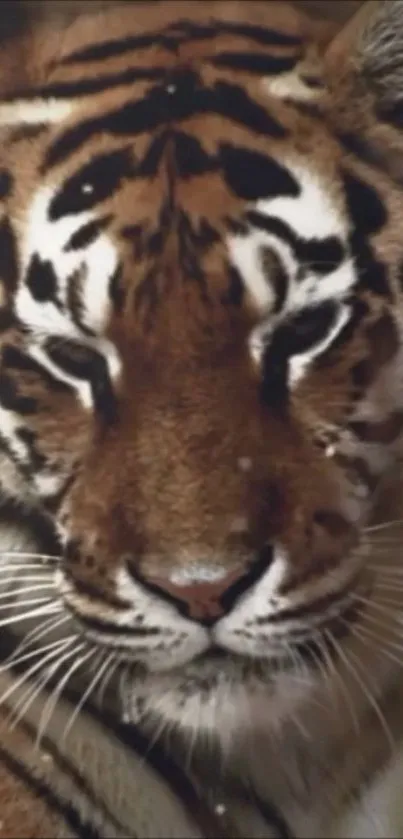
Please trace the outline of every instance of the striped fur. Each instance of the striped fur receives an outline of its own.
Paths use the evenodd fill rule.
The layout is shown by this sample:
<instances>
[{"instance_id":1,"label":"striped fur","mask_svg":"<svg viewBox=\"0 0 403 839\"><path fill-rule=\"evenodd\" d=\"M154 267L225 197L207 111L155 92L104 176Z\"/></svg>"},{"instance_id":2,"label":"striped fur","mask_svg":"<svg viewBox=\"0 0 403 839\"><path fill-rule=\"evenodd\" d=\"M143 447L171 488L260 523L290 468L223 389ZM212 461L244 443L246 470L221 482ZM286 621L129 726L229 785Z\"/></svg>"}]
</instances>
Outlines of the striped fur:
<instances>
[{"instance_id":1,"label":"striped fur","mask_svg":"<svg viewBox=\"0 0 403 839\"><path fill-rule=\"evenodd\" d=\"M350 29L338 34L283 4L261 0L124 4L64 21L46 21L3 45L0 52L0 485L3 528L0 535L0 627L4 665L0 671L0 796L4 801L3 835L47 836L266 836L401 835L400 812L394 817L401 762L401 465L403 450L403 370L401 101L403 2L371 3Z\"/></svg>"}]
</instances>

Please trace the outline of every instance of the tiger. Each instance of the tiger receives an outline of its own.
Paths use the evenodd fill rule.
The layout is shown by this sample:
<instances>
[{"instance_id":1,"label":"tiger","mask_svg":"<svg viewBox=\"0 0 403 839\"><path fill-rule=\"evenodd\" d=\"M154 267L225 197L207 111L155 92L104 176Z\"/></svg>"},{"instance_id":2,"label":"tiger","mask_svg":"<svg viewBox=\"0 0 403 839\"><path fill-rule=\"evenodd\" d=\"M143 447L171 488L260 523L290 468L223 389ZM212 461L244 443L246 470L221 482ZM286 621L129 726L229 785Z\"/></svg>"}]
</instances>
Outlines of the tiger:
<instances>
[{"instance_id":1,"label":"tiger","mask_svg":"<svg viewBox=\"0 0 403 839\"><path fill-rule=\"evenodd\" d=\"M402 837L402 594L403 314L402 169L403 1L369 0L341 30L277 0L166 0L157 3L118 2L34 22L0 43L0 532L0 620L2 663L0 671L0 836L34 839L51 836L222 837Z\"/></svg>"}]
</instances>

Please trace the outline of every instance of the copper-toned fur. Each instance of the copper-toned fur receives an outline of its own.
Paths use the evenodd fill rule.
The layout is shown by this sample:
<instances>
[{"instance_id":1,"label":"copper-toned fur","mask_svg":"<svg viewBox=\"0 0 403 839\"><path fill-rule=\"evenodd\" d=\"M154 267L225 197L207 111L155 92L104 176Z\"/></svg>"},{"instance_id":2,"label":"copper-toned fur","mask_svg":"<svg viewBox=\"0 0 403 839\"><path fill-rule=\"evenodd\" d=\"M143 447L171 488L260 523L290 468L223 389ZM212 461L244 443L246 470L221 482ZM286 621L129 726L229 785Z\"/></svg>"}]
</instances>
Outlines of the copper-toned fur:
<instances>
[{"instance_id":1,"label":"copper-toned fur","mask_svg":"<svg viewBox=\"0 0 403 839\"><path fill-rule=\"evenodd\" d=\"M38 515L59 539L46 605L59 607L76 642L100 657L98 681L123 667L126 680L120 696L132 721L173 725L192 736L208 731L216 745L238 749L246 708L260 708L263 731L282 730L288 744L288 722L315 695L326 667L340 673L356 632L363 628L378 587L367 533L376 505L402 451L402 200L400 56L403 45L402 3L373 4L342 34L277 2L165 2L158 4L126 3L61 24L54 20L6 43L0 55L1 322L0 349L0 489L6 501L23 505L25 519ZM307 686L295 685L300 661L308 662ZM77 658L89 695L95 687ZM308 822L319 836L326 817Z\"/></svg>"}]
</instances>

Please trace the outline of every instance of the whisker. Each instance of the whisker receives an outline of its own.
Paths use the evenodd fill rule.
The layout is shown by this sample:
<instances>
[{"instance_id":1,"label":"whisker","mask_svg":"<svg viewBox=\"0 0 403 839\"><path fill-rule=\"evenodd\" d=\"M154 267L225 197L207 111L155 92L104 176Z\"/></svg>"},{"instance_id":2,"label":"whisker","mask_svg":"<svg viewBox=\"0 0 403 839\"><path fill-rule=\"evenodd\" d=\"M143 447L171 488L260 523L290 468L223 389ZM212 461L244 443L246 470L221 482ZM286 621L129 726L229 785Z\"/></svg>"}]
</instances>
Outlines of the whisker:
<instances>
[{"instance_id":1,"label":"whisker","mask_svg":"<svg viewBox=\"0 0 403 839\"><path fill-rule=\"evenodd\" d=\"M0 557L5 556L9 557L13 557L16 559L43 559L47 562L60 562L60 555L54 554L44 554L36 553L33 551L0 551Z\"/></svg>"},{"instance_id":2,"label":"whisker","mask_svg":"<svg viewBox=\"0 0 403 839\"><path fill-rule=\"evenodd\" d=\"M47 565L43 564L33 563L23 563L25 564L15 562L11 563L3 564L5 565L0 564L0 575L7 571L14 571L13 577L26 571L36 571L39 575L48 574L53 574L54 570Z\"/></svg>"},{"instance_id":3,"label":"whisker","mask_svg":"<svg viewBox=\"0 0 403 839\"><path fill-rule=\"evenodd\" d=\"M77 649L73 647L73 650L69 650L63 657L45 669L45 671L39 679L35 679L23 696L14 706L9 717L9 727L12 731L25 715L37 697L61 667L64 666L69 659L76 654ZM36 748L36 740L33 748Z\"/></svg>"},{"instance_id":4,"label":"whisker","mask_svg":"<svg viewBox=\"0 0 403 839\"><path fill-rule=\"evenodd\" d=\"M39 626L31 630L20 642L10 655L5 659L4 664L12 664L15 656L20 653L26 648L31 646L33 642L38 640L48 633L53 631L68 621L70 616L64 615L60 618L54 618L53 616L42 622Z\"/></svg>"},{"instance_id":5,"label":"whisker","mask_svg":"<svg viewBox=\"0 0 403 839\"><path fill-rule=\"evenodd\" d=\"M354 731L358 736L360 733L361 727L359 718L355 709L352 696L347 687L331 656L326 649L324 644L324 651L329 660L329 664L333 676L337 682L341 691L341 693L351 717ZM324 634L328 641L337 652L336 643L333 635L330 630L326 630Z\"/></svg>"},{"instance_id":6,"label":"whisker","mask_svg":"<svg viewBox=\"0 0 403 839\"><path fill-rule=\"evenodd\" d=\"M45 589L50 589L54 588L54 583L47 584L42 584L19 587L16 591L10 590L9 591L0 593L0 602L3 601L12 599L16 602L20 594L29 594L36 591L42 591ZM20 605L19 599L16 605ZM6 607L10 608L11 604Z\"/></svg>"},{"instance_id":7,"label":"whisker","mask_svg":"<svg viewBox=\"0 0 403 839\"><path fill-rule=\"evenodd\" d=\"M35 598L25 600L18 602L18 607L24 608L28 606L38 605L39 604L48 603L52 602L50 597L48 595L47 597ZM0 606L0 613L5 611L9 612L12 604L8 604Z\"/></svg>"},{"instance_id":8,"label":"whisker","mask_svg":"<svg viewBox=\"0 0 403 839\"><path fill-rule=\"evenodd\" d=\"M68 640L76 636L70 636L67 638L59 639L50 643L50 644L43 647L36 648L28 653L18 657L12 659L8 662L0 666L0 672L4 672L9 670L33 658L37 657L41 655L48 650L55 648L59 646L63 647L65 641Z\"/></svg>"},{"instance_id":9,"label":"whisker","mask_svg":"<svg viewBox=\"0 0 403 839\"><path fill-rule=\"evenodd\" d=\"M45 601L47 605L30 610L27 612L4 619L0 619L0 629L6 626L9 626L19 622L33 618L44 616L53 613L62 612L62 605L49 600L50 601Z\"/></svg>"},{"instance_id":10,"label":"whisker","mask_svg":"<svg viewBox=\"0 0 403 839\"><path fill-rule=\"evenodd\" d=\"M395 519L397 520L392 520L388 522L384 522L376 525L364 528L364 533L374 533L385 530L392 527L402 525L403 523L403 519Z\"/></svg>"},{"instance_id":11,"label":"whisker","mask_svg":"<svg viewBox=\"0 0 403 839\"><path fill-rule=\"evenodd\" d=\"M52 660L60 652L60 648L54 649L45 656L45 658L38 661L22 674L22 676L11 684L7 690L0 696L0 707L6 702L8 698L26 682L28 682L32 676L40 670L47 662ZM72 642L66 642L66 647L67 645Z\"/></svg>"},{"instance_id":12,"label":"whisker","mask_svg":"<svg viewBox=\"0 0 403 839\"><path fill-rule=\"evenodd\" d=\"M74 674L88 659L94 653L91 649L75 660L53 690L44 707L42 712L39 726L37 732L35 747L39 747L48 725L52 717L58 702L62 694L68 683ZM84 643L74 650L75 658L87 645Z\"/></svg>"},{"instance_id":13,"label":"whisker","mask_svg":"<svg viewBox=\"0 0 403 839\"><path fill-rule=\"evenodd\" d=\"M19 583L36 582L40 583L41 581L42 585L44 580L49 579L50 581L54 581L54 574L43 573L41 574L28 574L20 575L14 574L2 579L0 577L0 590L3 590L9 583L16 584L15 588L19 588Z\"/></svg>"},{"instance_id":14,"label":"whisker","mask_svg":"<svg viewBox=\"0 0 403 839\"><path fill-rule=\"evenodd\" d=\"M115 653L111 653L106 659L87 688L84 692L70 718L64 730L62 741L64 743L81 710L90 696L93 692L105 673L105 671L113 661ZM93 650L91 654L95 654Z\"/></svg>"},{"instance_id":15,"label":"whisker","mask_svg":"<svg viewBox=\"0 0 403 839\"><path fill-rule=\"evenodd\" d=\"M373 599L368 598L355 592L351 592L351 598L354 600L372 608L384 614L391 618L391 610L385 607L391 606L397 609L402 605L397 601L386 599L382 599L382 604Z\"/></svg>"},{"instance_id":16,"label":"whisker","mask_svg":"<svg viewBox=\"0 0 403 839\"><path fill-rule=\"evenodd\" d=\"M377 701L358 671L363 669L359 658L349 651L349 657L340 645L332 635L332 641L334 644L335 650L357 683L376 715L382 727L392 752L392 754L395 748L395 742L387 722ZM355 668L351 662L351 657L355 662Z\"/></svg>"}]
</instances>

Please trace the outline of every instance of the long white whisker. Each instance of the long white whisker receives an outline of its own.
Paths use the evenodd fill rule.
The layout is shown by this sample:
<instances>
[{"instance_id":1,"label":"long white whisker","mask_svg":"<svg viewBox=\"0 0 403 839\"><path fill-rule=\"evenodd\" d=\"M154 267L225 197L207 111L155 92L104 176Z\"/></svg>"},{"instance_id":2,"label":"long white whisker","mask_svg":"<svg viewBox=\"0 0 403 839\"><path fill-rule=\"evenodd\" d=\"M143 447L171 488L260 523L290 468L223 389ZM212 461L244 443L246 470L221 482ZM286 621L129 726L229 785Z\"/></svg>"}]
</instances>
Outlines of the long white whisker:
<instances>
[{"instance_id":1,"label":"long white whisker","mask_svg":"<svg viewBox=\"0 0 403 839\"><path fill-rule=\"evenodd\" d=\"M60 647L49 652L45 657L45 658L38 661L22 674L22 676L14 682L9 687L0 697L0 707L6 702L8 698L26 682L28 682L34 674L44 667L47 662L52 660L60 651ZM66 642L66 647L70 642Z\"/></svg>"},{"instance_id":2,"label":"long white whisker","mask_svg":"<svg viewBox=\"0 0 403 839\"><path fill-rule=\"evenodd\" d=\"M39 553L31 552L4 551L0 551L0 557L10 557L18 559L22 558L43 560L47 562L55 562L60 561L60 555L51 555Z\"/></svg>"},{"instance_id":3,"label":"long white whisker","mask_svg":"<svg viewBox=\"0 0 403 839\"><path fill-rule=\"evenodd\" d=\"M46 573L38 574L31 574L31 573L22 575L18 574L19 575L14 574L0 580L0 590L4 590L9 583L13 583L15 590L19 590L18 586L22 583L24 584L29 583L42 583L47 580L49 580L49 582L54 581L54 576L53 572L50 574Z\"/></svg>"},{"instance_id":4,"label":"long white whisker","mask_svg":"<svg viewBox=\"0 0 403 839\"><path fill-rule=\"evenodd\" d=\"M43 653L53 648L59 647L63 647L64 642L75 636L70 636L67 638L59 639L50 643L50 644L43 647L36 648L28 653L18 657L12 659L8 662L0 666L0 673L9 670L31 659L39 656Z\"/></svg>"},{"instance_id":5,"label":"long white whisker","mask_svg":"<svg viewBox=\"0 0 403 839\"><path fill-rule=\"evenodd\" d=\"M36 571L40 576L54 574L54 568L50 567L46 564L32 563L15 563L17 562L2 564L0 563L0 576L6 572L13 572L13 578L27 571Z\"/></svg>"},{"instance_id":6,"label":"long white whisker","mask_svg":"<svg viewBox=\"0 0 403 839\"><path fill-rule=\"evenodd\" d=\"M76 658L77 654L86 647L86 643L84 643L74 650L75 660L55 687L44 707L42 712L39 726L37 732L35 746L39 747L43 736L55 710L57 704L66 686L74 674L88 659L93 653L92 649L84 654Z\"/></svg>"},{"instance_id":7,"label":"long white whisker","mask_svg":"<svg viewBox=\"0 0 403 839\"><path fill-rule=\"evenodd\" d=\"M359 686L376 715L381 725L391 749L393 753L395 746L394 739L386 720L380 708L379 704L358 672L358 668L362 670L362 666L360 660L350 650L350 658L353 658L355 662L355 668L341 645L337 643L332 636L332 640L335 644L335 648L339 656Z\"/></svg>"},{"instance_id":8,"label":"long white whisker","mask_svg":"<svg viewBox=\"0 0 403 839\"><path fill-rule=\"evenodd\" d=\"M48 633L52 632L57 628L67 622L69 619L69 615L63 615L61 618L52 616L30 631L20 642L8 657L4 660L3 665L9 665L13 664L15 657L21 653L26 648L31 646L33 642L38 640Z\"/></svg>"},{"instance_id":9,"label":"long white whisker","mask_svg":"<svg viewBox=\"0 0 403 839\"><path fill-rule=\"evenodd\" d=\"M403 523L403 519L390 520L391 521L378 524L378 525L367 527L364 529L364 533L374 533L385 530L392 527L402 525Z\"/></svg>"},{"instance_id":10,"label":"long white whisker","mask_svg":"<svg viewBox=\"0 0 403 839\"><path fill-rule=\"evenodd\" d=\"M26 600L21 601L18 603L18 607L24 608L28 606L38 605L41 604L48 603L52 602L50 597L48 595L47 597L35 598L30 598ZM0 613L5 611L9 612L12 604L8 604L0 606Z\"/></svg>"},{"instance_id":11,"label":"long white whisker","mask_svg":"<svg viewBox=\"0 0 403 839\"><path fill-rule=\"evenodd\" d=\"M62 607L60 603L55 603L50 600L45 600L46 605L28 611L24 613L0 620L0 629L6 626L9 626L32 618L45 616L49 614L54 614L62 611Z\"/></svg>"},{"instance_id":12,"label":"long white whisker","mask_svg":"<svg viewBox=\"0 0 403 839\"><path fill-rule=\"evenodd\" d=\"M69 720L65 728L63 735L63 742L65 742L67 736L85 703L101 680L106 670L110 665L114 659L115 653L111 653L104 662L80 699Z\"/></svg>"},{"instance_id":13,"label":"long white whisker","mask_svg":"<svg viewBox=\"0 0 403 839\"><path fill-rule=\"evenodd\" d=\"M55 674L69 659L76 654L76 647L72 650L68 650L64 656L55 662L49 667L47 667L39 680L35 679L22 698L16 704L13 708L10 717L11 722L9 726L12 731L32 705L36 698L50 681Z\"/></svg>"},{"instance_id":14,"label":"long white whisker","mask_svg":"<svg viewBox=\"0 0 403 839\"><path fill-rule=\"evenodd\" d=\"M25 595L37 591L41 591L54 588L54 583L47 584L42 584L26 586L19 587L17 590L9 590L9 591L0 593L0 602L7 600L13 599L14 601L18 601L16 605L20 605L19 596L23 594ZM6 608L10 608L10 604L9 606Z\"/></svg>"}]
</instances>

